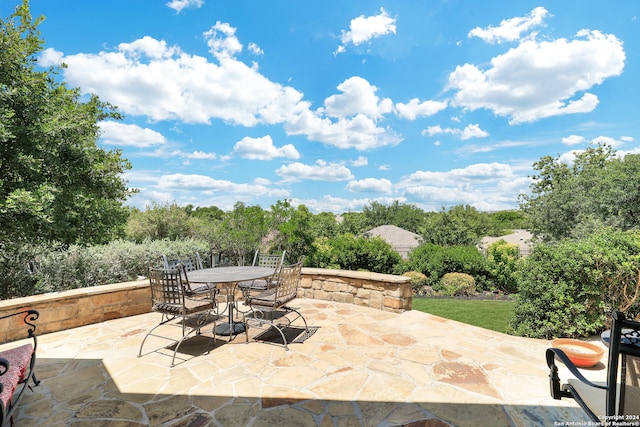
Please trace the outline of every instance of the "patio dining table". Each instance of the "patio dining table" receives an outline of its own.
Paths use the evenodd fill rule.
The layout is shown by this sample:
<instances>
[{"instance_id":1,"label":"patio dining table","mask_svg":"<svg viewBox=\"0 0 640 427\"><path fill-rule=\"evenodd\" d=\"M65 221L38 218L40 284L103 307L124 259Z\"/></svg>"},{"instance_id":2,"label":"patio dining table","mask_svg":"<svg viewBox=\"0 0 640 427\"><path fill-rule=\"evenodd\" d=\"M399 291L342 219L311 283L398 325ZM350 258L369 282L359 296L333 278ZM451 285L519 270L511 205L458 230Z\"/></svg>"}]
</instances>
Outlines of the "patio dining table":
<instances>
[{"instance_id":1,"label":"patio dining table","mask_svg":"<svg viewBox=\"0 0 640 427\"><path fill-rule=\"evenodd\" d=\"M271 276L274 272L274 268L270 267L240 266L227 266L195 270L187 272L187 277L189 282L198 283L214 283L226 288L227 292L227 300L228 322L222 323L216 326L215 334L226 336L234 336L245 331L246 325L242 322L238 322L234 320L234 311L236 311L235 294L236 286L238 282L254 280Z\"/></svg>"}]
</instances>

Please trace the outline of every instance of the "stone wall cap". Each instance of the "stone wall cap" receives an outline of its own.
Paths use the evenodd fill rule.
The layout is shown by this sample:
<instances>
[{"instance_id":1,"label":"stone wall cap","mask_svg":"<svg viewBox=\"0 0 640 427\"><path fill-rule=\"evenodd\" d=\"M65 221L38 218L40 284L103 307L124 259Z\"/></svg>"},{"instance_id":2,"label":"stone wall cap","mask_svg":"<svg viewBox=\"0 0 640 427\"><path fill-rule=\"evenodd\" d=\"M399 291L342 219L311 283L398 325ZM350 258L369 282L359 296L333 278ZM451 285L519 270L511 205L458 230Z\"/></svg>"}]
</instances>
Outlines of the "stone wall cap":
<instances>
[{"instance_id":1,"label":"stone wall cap","mask_svg":"<svg viewBox=\"0 0 640 427\"><path fill-rule=\"evenodd\" d=\"M302 274L305 275L331 276L352 278L356 279L371 280L389 283L403 284L411 281L410 277L388 274L379 273L364 271L345 270L337 269L307 268L306 267L302 269Z\"/></svg>"}]
</instances>

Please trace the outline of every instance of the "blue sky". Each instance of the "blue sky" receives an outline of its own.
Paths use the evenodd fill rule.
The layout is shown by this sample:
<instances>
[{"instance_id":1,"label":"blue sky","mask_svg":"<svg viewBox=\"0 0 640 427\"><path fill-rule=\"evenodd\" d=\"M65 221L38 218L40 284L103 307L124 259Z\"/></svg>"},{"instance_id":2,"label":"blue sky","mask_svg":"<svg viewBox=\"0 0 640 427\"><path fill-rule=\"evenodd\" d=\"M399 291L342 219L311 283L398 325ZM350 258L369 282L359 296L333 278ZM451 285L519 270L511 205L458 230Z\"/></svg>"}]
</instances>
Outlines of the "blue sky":
<instances>
[{"instance_id":1,"label":"blue sky","mask_svg":"<svg viewBox=\"0 0 640 427\"><path fill-rule=\"evenodd\" d=\"M67 64L61 76L70 85L118 106L124 121L101 123L101 148L121 148L134 167L126 176L130 186L141 189L128 203L143 209L152 202L216 206L229 211L237 201L267 209L278 200L289 199L294 205L305 204L313 213L358 211L375 200L384 204L397 200L430 211L465 203L484 211L518 208L518 193L528 192L533 163L546 154L568 160L595 141L609 142L621 154L639 152L640 35L639 0L492 1L334 0L327 2L294 1L150 0L31 0L32 15L47 17L39 28L45 41L41 65ZM0 14L7 17L19 0L0 0Z\"/></svg>"}]
</instances>

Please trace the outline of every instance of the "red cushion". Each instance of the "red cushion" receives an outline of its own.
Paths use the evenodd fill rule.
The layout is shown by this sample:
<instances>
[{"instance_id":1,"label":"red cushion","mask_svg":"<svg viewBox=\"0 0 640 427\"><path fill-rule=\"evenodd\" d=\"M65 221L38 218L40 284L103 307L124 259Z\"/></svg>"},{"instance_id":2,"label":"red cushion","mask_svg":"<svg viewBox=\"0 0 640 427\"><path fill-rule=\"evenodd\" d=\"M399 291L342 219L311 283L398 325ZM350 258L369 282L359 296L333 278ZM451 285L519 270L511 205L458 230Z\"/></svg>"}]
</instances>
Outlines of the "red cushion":
<instances>
[{"instance_id":1,"label":"red cushion","mask_svg":"<svg viewBox=\"0 0 640 427\"><path fill-rule=\"evenodd\" d=\"M0 358L6 359L9 363L9 369L2 375L0 375L0 382L2 385L2 391L0 394L0 399L3 403L5 408L7 408L17 386L24 378L26 370L29 365L33 350L32 344L26 344L19 347L1 352L0 353Z\"/></svg>"}]
</instances>

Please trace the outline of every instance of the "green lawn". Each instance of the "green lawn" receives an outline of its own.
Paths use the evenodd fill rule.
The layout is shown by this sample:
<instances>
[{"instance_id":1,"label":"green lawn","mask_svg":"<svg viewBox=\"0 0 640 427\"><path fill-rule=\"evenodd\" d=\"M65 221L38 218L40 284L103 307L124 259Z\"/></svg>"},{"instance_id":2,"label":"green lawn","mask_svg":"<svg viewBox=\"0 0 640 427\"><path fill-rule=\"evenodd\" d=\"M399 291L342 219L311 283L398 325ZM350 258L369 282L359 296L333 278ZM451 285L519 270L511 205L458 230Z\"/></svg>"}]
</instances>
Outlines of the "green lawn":
<instances>
[{"instance_id":1,"label":"green lawn","mask_svg":"<svg viewBox=\"0 0 640 427\"><path fill-rule=\"evenodd\" d=\"M509 322L513 315L515 305L513 301L492 300L476 300L454 299L428 298L412 298L413 309L484 328L487 329L505 333Z\"/></svg>"}]
</instances>

